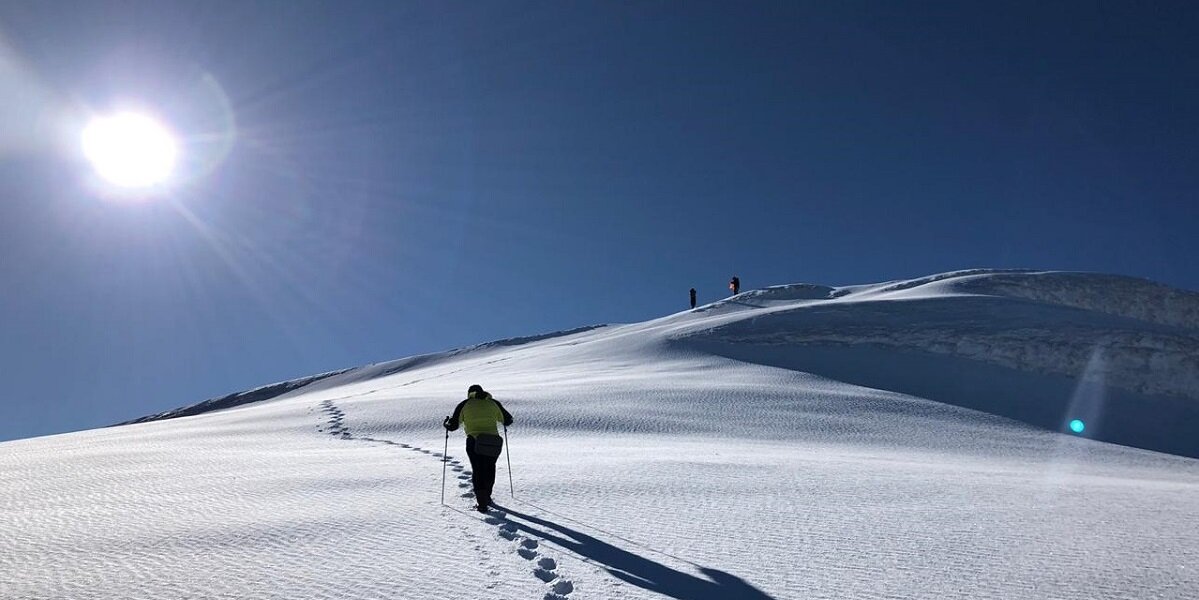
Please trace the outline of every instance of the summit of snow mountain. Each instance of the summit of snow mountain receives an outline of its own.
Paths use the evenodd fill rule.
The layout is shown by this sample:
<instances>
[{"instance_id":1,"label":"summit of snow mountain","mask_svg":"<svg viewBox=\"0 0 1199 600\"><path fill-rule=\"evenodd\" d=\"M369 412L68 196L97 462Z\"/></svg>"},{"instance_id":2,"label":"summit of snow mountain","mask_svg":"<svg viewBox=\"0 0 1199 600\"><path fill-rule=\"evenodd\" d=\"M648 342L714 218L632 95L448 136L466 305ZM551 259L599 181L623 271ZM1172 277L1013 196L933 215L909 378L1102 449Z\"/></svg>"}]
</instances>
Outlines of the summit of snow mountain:
<instances>
[{"instance_id":1,"label":"summit of snow mountain","mask_svg":"<svg viewBox=\"0 0 1199 600\"><path fill-rule=\"evenodd\" d=\"M454 361L519 364L532 358L570 367L572 374L622 372L653 371L664 356L712 356L803 373L987 412L1064 433L1076 416L1087 415L1089 438L1191 456L1199 456L1199 438L1191 434L1199 414L1199 294L1132 277L1074 272L975 269L881 283L837 287L800 283L754 289L693 309L641 323L586 327L483 343L465 348L391 361L278 384L227 397L253 402L377 379ZM167 418L234 406L238 402L208 402L139 420Z\"/></svg>"}]
</instances>

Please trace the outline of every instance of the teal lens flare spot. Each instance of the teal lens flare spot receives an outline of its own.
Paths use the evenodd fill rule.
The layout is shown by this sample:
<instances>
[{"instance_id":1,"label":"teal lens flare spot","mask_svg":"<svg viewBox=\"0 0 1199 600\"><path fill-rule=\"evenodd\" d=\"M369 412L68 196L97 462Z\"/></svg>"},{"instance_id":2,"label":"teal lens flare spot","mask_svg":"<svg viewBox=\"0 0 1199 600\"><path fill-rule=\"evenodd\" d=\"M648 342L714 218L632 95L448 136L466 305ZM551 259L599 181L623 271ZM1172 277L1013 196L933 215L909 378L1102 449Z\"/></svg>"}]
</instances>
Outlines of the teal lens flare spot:
<instances>
[{"instance_id":1,"label":"teal lens flare spot","mask_svg":"<svg viewBox=\"0 0 1199 600\"><path fill-rule=\"evenodd\" d=\"M1075 433L1082 433L1085 428L1085 424L1082 420L1074 419L1069 424L1070 429Z\"/></svg>"}]
</instances>

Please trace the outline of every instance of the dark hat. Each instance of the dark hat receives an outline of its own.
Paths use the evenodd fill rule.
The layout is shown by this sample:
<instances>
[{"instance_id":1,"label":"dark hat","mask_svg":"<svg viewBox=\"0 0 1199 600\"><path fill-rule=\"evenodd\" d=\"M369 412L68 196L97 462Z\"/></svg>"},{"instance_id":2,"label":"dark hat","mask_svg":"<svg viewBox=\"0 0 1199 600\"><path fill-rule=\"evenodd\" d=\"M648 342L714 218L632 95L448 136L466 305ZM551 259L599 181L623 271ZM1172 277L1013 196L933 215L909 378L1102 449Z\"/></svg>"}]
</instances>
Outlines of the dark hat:
<instances>
[{"instance_id":1,"label":"dark hat","mask_svg":"<svg viewBox=\"0 0 1199 600\"><path fill-rule=\"evenodd\" d=\"M478 384L472 384L468 389L468 395L476 392L481 393L485 390Z\"/></svg>"}]
</instances>

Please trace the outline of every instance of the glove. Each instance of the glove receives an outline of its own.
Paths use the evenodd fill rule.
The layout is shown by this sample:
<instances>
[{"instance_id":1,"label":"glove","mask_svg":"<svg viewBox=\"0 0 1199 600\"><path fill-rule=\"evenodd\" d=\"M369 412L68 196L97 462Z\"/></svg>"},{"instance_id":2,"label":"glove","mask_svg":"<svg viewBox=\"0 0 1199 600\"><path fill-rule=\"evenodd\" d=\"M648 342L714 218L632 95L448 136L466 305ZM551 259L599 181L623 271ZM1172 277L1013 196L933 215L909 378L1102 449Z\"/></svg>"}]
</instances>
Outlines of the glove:
<instances>
[{"instance_id":1,"label":"glove","mask_svg":"<svg viewBox=\"0 0 1199 600\"><path fill-rule=\"evenodd\" d=\"M451 431L457 428L451 424L451 417L447 416L443 422L443 426L447 431Z\"/></svg>"}]
</instances>

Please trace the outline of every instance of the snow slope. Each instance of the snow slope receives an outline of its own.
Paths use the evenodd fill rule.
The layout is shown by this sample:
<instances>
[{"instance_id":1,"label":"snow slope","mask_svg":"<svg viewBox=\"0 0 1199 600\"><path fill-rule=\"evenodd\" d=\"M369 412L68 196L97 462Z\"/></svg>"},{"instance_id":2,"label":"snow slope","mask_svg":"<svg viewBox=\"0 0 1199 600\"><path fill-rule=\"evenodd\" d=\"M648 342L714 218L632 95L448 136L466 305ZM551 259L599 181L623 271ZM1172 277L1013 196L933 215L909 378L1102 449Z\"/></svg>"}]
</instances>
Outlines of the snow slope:
<instances>
[{"instance_id":1,"label":"snow slope","mask_svg":"<svg viewBox=\"0 0 1199 600\"><path fill-rule=\"evenodd\" d=\"M374 365L270 389L283 394L231 410L0 444L0 598L595 598L1193 598L1199 596L1199 461L1196 456L1198 296L1137 280L1085 274L978 271L844 289L803 285L767 288L652 321L536 336ZM444 433L438 425L471 383L481 383L501 399L517 419L509 433L510 471L501 459L496 495L503 509L487 517L471 511L461 432L450 436L444 506L441 502ZM1087 418L1089 433L1141 449L1057 433L1069 418Z\"/></svg>"}]
</instances>

